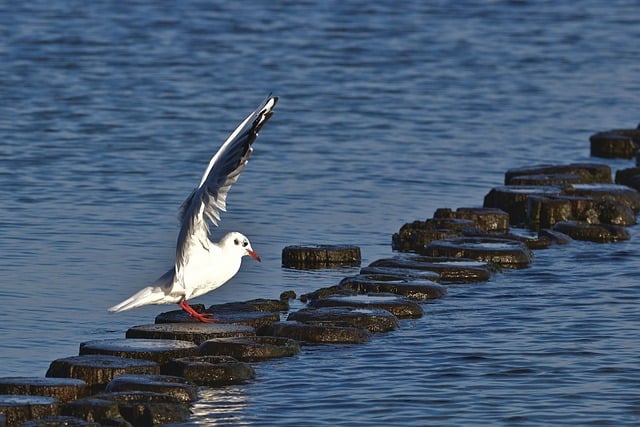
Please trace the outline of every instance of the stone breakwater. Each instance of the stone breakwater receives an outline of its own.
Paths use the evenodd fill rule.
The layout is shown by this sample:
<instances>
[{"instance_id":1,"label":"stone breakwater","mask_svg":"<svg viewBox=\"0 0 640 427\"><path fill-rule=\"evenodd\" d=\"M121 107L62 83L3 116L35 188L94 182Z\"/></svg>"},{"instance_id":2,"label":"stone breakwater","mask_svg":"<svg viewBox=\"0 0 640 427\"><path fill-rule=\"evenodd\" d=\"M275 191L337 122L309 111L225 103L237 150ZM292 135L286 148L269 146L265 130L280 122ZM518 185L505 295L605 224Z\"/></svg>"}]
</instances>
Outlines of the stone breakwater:
<instances>
[{"instance_id":1,"label":"stone breakwater","mask_svg":"<svg viewBox=\"0 0 640 427\"><path fill-rule=\"evenodd\" d=\"M261 299L210 306L194 305L195 310L215 313L218 324L197 323L183 311L170 311L157 316L154 323L130 327L123 339L103 339L79 343L78 355L52 360L45 377L0 377L0 426L99 425L152 426L188 420L190 404L198 398L199 387L215 388L252 381L261 361L297 355L305 345L361 343L403 326L403 320L422 317L428 300L445 297L448 284L472 284L486 281L503 269L524 269L534 262L534 252L552 245L565 245L575 239L596 242L616 242L630 238L626 227L634 225L640 210L640 129L599 132L590 138L592 156L636 158L636 166L616 171L614 180L609 166L600 164L537 165L505 171L504 184L490 189L484 198L482 206L436 209L432 217L404 224L392 237L394 255L371 262L357 274L298 297L307 306L292 311L289 302L297 297L294 291L282 292L280 299ZM304 269L360 265L360 248L352 245L287 246L282 253L282 267Z\"/></svg>"}]
</instances>

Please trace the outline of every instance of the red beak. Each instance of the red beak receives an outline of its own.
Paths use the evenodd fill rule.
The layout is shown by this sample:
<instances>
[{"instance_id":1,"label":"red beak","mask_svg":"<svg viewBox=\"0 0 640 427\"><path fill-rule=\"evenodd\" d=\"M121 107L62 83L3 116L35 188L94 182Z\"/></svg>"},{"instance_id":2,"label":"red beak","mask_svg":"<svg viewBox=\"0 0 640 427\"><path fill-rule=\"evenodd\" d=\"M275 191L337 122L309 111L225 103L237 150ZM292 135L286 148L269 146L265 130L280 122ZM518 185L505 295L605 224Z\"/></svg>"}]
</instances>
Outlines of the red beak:
<instances>
[{"instance_id":1,"label":"red beak","mask_svg":"<svg viewBox=\"0 0 640 427\"><path fill-rule=\"evenodd\" d=\"M261 262L261 259L259 255L254 251L247 249L247 252L251 257L259 262Z\"/></svg>"}]
</instances>

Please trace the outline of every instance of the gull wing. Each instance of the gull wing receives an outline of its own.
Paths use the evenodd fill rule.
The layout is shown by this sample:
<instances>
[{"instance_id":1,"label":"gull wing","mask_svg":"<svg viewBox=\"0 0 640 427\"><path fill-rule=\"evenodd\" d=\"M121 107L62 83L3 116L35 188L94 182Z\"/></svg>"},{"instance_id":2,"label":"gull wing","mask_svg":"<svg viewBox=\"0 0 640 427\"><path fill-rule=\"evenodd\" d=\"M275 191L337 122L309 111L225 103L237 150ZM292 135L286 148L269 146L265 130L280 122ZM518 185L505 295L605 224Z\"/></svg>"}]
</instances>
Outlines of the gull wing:
<instances>
[{"instance_id":1,"label":"gull wing","mask_svg":"<svg viewBox=\"0 0 640 427\"><path fill-rule=\"evenodd\" d=\"M208 248L209 222L217 226L220 219L220 213L226 210L226 198L230 187L234 184L245 167L253 151L251 147L264 123L273 115L273 109L279 98L270 96L234 130L210 161L208 166L202 177L199 185L183 203L180 215L181 227L177 242L175 270L178 274L187 261L189 245L199 242L204 246Z\"/></svg>"}]
</instances>

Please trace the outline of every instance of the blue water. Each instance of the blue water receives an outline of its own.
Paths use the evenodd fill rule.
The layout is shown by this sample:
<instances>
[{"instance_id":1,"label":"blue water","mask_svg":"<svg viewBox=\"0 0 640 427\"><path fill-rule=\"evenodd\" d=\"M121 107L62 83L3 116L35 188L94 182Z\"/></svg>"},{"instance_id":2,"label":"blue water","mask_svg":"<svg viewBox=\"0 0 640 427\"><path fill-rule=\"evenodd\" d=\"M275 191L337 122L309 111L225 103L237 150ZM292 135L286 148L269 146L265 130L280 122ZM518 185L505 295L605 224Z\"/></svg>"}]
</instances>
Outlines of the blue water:
<instances>
[{"instance_id":1,"label":"blue water","mask_svg":"<svg viewBox=\"0 0 640 427\"><path fill-rule=\"evenodd\" d=\"M164 307L147 307L112 316L105 310L164 272L171 265L177 231L177 209L199 179L211 155L228 134L270 91L281 97L276 114L263 129L249 165L230 194L219 234L236 229L248 235L264 262L246 261L233 282L195 301L206 304L275 296L290 288L299 294L334 284L357 270L288 271L279 267L282 247L302 243L349 243L361 246L364 264L391 255L391 235L405 222L431 217L437 207L479 206L491 187L502 184L505 170L530 164L606 161L589 157L588 136L596 131L637 126L640 85L640 9L635 1L586 0L582 2L472 1L235 2L67 1L0 2L0 376L43 375L52 360L77 354L80 341L123 336L128 326L149 323ZM426 315L364 345L306 347L298 357L257 365L257 380L245 386L203 390L190 425L638 425L640 421L640 333L638 263L639 227L631 227L631 241L602 245L580 242L536 252L534 264L528 270L508 271L481 285L450 286L448 296L425 306ZM614 170L634 166L630 160L606 160Z\"/></svg>"}]
</instances>

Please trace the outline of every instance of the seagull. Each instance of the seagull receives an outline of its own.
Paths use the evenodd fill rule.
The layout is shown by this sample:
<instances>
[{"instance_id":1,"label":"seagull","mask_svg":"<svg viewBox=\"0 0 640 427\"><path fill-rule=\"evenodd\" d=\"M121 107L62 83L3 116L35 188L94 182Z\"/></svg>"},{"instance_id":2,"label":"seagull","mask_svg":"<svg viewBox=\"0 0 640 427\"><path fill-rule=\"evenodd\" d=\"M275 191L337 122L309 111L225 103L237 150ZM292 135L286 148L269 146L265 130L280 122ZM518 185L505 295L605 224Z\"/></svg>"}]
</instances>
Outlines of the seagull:
<instances>
[{"instance_id":1,"label":"seagull","mask_svg":"<svg viewBox=\"0 0 640 427\"><path fill-rule=\"evenodd\" d=\"M226 211L226 198L229 190L244 169L253 150L252 145L265 122L271 117L278 98L270 96L234 130L212 158L197 187L185 201L180 210L181 226L177 241L175 262L173 267L149 286L142 289L131 297L108 309L111 314L147 305L176 303L192 317L201 322L210 323L217 321L211 313L199 313L189 305L189 300L205 294L221 286L231 279L239 271L242 257L247 255L260 262L260 257L253 249L247 237L238 232L229 232L217 244L210 239L210 224L218 226L221 211Z\"/></svg>"}]
</instances>

